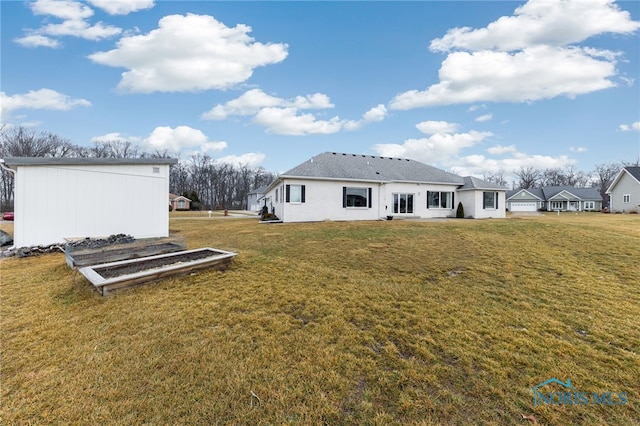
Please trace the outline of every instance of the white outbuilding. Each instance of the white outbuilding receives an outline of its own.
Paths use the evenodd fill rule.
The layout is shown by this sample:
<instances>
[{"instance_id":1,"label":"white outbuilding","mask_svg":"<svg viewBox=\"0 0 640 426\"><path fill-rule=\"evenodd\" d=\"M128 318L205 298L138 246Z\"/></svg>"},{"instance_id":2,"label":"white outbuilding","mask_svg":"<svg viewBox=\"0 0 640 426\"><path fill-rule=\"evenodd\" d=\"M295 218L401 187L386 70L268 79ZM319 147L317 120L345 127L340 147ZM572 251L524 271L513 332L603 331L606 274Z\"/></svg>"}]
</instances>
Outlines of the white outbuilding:
<instances>
[{"instance_id":1,"label":"white outbuilding","mask_svg":"<svg viewBox=\"0 0 640 426\"><path fill-rule=\"evenodd\" d=\"M15 157L3 159L4 166L12 170L15 176L14 199L14 243L16 247L60 243L70 238L103 237L115 234L127 234L137 238L167 237L169 232L168 208L169 178L170 165L175 164L178 160L170 158L121 159L105 158L54 158Z\"/></svg>"}]
</instances>

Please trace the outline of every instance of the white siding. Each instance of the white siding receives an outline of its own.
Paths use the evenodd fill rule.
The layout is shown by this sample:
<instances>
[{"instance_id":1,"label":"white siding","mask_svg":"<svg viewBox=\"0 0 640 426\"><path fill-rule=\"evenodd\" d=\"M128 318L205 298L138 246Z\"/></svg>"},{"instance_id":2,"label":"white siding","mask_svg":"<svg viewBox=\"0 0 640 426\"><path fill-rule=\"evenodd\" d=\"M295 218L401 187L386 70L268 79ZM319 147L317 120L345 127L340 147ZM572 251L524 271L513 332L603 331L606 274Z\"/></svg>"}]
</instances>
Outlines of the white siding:
<instances>
[{"instance_id":1,"label":"white siding","mask_svg":"<svg viewBox=\"0 0 640 426\"><path fill-rule=\"evenodd\" d=\"M623 174L617 182L615 186L611 191L610 196L610 211L617 212L628 212L631 210L640 210L640 184L627 172L623 170ZM623 198L625 194L629 194L629 202L625 203Z\"/></svg>"},{"instance_id":2,"label":"white siding","mask_svg":"<svg viewBox=\"0 0 640 426\"><path fill-rule=\"evenodd\" d=\"M387 183L319 180L285 179L265 195L270 212L274 206L276 216L286 222L306 222L330 220L342 221L361 220L375 220L389 216L402 217L419 217L423 218L455 216L458 199L458 194L454 195L453 205L451 209L427 209L427 191L434 191L455 192L456 185L404 183ZM343 187L371 188L371 208L343 208ZM393 214L393 193L413 194L413 212L404 214ZM305 185L305 203L289 203L285 202L286 185ZM278 189L278 197L276 200L276 189Z\"/></svg>"},{"instance_id":3,"label":"white siding","mask_svg":"<svg viewBox=\"0 0 640 426\"><path fill-rule=\"evenodd\" d=\"M15 213L14 238L16 247L63 242L65 238L101 237L119 233L129 234L137 238L158 237L168 236L168 219L169 165L142 164L138 165L36 165L17 166L15 194ZM159 169L159 173L153 173L154 168Z\"/></svg>"},{"instance_id":4,"label":"white siding","mask_svg":"<svg viewBox=\"0 0 640 426\"><path fill-rule=\"evenodd\" d=\"M505 207L506 191L497 191L498 195L498 209L485 209L483 206L483 192L491 192L493 191L473 190L467 190L458 192L458 200L462 202L464 210L465 217L470 217L478 219L485 218L506 218Z\"/></svg>"}]
</instances>

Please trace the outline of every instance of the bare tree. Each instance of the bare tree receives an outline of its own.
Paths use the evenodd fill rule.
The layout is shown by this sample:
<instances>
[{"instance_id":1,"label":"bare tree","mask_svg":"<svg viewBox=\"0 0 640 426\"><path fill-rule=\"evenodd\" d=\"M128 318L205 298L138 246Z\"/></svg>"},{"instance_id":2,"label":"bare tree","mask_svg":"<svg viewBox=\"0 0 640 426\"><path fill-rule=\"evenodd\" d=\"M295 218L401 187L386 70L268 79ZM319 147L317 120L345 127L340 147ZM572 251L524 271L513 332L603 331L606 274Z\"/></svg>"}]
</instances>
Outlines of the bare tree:
<instances>
[{"instance_id":1,"label":"bare tree","mask_svg":"<svg viewBox=\"0 0 640 426\"><path fill-rule=\"evenodd\" d=\"M483 173L483 180L497 184L505 187L507 186L507 182L505 178L505 174L504 171L500 170L500 171L493 173L487 171L487 172Z\"/></svg>"},{"instance_id":2,"label":"bare tree","mask_svg":"<svg viewBox=\"0 0 640 426\"><path fill-rule=\"evenodd\" d=\"M590 180L590 175L582 171L576 170L573 165L570 165L565 168L564 172L565 180L566 178L565 184L569 186L578 187L586 187Z\"/></svg>"},{"instance_id":3,"label":"bare tree","mask_svg":"<svg viewBox=\"0 0 640 426\"><path fill-rule=\"evenodd\" d=\"M613 180L619 172L623 166L619 163L602 163L596 165L594 173L597 176L593 184L596 187L603 198L604 206L609 206L609 197L606 191L613 181Z\"/></svg>"},{"instance_id":4,"label":"bare tree","mask_svg":"<svg viewBox=\"0 0 640 426\"><path fill-rule=\"evenodd\" d=\"M567 180L566 176L563 171L559 168L548 168L542 171L540 179L540 186L562 186L567 184Z\"/></svg>"},{"instance_id":5,"label":"bare tree","mask_svg":"<svg viewBox=\"0 0 640 426\"><path fill-rule=\"evenodd\" d=\"M538 185L541 174L539 170L532 167L520 167L519 171L513 172L518 179L518 187L520 188L527 189L536 187Z\"/></svg>"}]
</instances>

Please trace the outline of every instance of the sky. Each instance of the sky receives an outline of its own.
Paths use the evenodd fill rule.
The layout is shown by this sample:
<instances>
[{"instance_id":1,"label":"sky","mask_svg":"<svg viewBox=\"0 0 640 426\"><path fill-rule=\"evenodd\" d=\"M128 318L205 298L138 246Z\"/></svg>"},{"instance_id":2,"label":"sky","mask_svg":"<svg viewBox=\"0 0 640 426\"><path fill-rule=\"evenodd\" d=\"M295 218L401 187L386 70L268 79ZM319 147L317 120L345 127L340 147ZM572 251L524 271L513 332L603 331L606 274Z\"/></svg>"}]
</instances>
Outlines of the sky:
<instances>
[{"instance_id":1,"label":"sky","mask_svg":"<svg viewBox=\"0 0 640 426\"><path fill-rule=\"evenodd\" d=\"M414 159L461 175L509 174L522 167L594 169L596 164L637 160L640 156L640 1L586 0L472 1L267 1L49 0L23 1L1 0L0 116L4 127L19 126L53 133L83 147L102 141L128 141L147 151L164 150L183 159L202 152L219 161L282 173L324 151Z\"/></svg>"}]
</instances>

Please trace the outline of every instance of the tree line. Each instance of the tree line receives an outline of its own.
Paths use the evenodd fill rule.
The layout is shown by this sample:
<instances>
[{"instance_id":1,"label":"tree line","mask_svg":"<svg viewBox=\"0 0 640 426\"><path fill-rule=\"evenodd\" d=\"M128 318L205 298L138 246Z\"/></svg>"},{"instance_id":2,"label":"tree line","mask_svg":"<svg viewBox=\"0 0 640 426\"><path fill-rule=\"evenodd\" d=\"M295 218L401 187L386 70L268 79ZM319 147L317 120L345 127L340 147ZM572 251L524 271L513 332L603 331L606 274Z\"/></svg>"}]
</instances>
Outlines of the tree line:
<instances>
[{"instance_id":1,"label":"tree line","mask_svg":"<svg viewBox=\"0 0 640 426\"><path fill-rule=\"evenodd\" d=\"M170 192L193 199L195 208L214 209L247 209L247 193L258 187L271 183L277 176L261 168L252 168L246 165L235 166L227 163L220 162L205 154L196 154L186 159L178 158L178 163L170 168ZM50 132L37 132L24 127L9 127L0 128L0 158L13 157L56 157L79 158L166 158L170 157L168 150L149 152L142 150L140 146L130 142L117 140L96 142L90 147L79 146ZM14 197L14 176L9 172L0 168L0 211L12 210Z\"/></svg>"}]
</instances>

